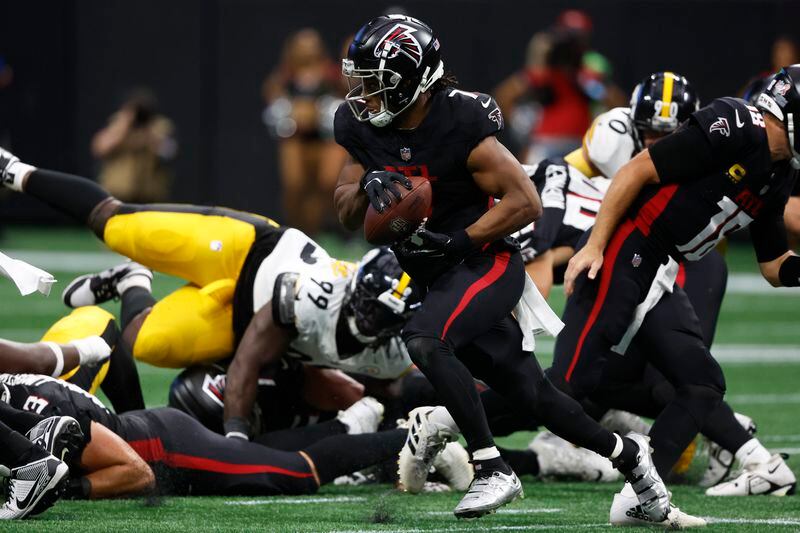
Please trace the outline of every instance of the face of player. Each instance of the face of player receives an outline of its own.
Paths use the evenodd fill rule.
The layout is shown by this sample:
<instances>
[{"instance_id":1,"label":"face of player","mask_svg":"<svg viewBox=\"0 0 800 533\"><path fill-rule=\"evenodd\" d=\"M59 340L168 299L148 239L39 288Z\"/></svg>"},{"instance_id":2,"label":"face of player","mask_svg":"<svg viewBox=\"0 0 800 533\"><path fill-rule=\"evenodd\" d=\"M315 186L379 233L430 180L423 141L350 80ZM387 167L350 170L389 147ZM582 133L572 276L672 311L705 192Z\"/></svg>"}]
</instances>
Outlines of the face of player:
<instances>
[{"instance_id":1,"label":"face of player","mask_svg":"<svg viewBox=\"0 0 800 533\"><path fill-rule=\"evenodd\" d=\"M670 133L668 132L663 132L648 130L643 132L643 144L645 148L648 148L664 137Z\"/></svg>"},{"instance_id":2,"label":"face of player","mask_svg":"<svg viewBox=\"0 0 800 533\"><path fill-rule=\"evenodd\" d=\"M363 79L362 88L362 97L368 110L371 114L375 114L381 111L382 103L381 93L375 94L377 92L381 89L379 82L376 77L367 77Z\"/></svg>"}]
</instances>

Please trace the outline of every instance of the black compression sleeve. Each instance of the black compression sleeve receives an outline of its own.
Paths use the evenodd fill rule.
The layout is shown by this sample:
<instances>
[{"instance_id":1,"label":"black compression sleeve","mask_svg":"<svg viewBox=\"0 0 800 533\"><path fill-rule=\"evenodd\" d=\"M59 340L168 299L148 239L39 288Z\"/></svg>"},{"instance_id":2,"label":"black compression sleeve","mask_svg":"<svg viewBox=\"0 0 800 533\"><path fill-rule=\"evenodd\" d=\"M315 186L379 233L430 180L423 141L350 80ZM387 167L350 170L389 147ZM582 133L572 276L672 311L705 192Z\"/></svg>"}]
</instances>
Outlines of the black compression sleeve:
<instances>
[{"instance_id":1,"label":"black compression sleeve","mask_svg":"<svg viewBox=\"0 0 800 533\"><path fill-rule=\"evenodd\" d=\"M98 184L86 178L42 169L38 169L31 173L25 186L25 192L35 197L56 209L71 216L81 223L87 223L90 214L96 206L111 196Z\"/></svg>"},{"instance_id":2,"label":"black compression sleeve","mask_svg":"<svg viewBox=\"0 0 800 533\"><path fill-rule=\"evenodd\" d=\"M779 276L782 286L787 287L795 287L800 286L800 256L792 255L784 260L779 270Z\"/></svg>"},{"instance_id":3,"label":"black compression sleeve","mask_svg":"<svg viewBox=\"0 0 800 533\"><path fill-rule=\"evenodd\" d=\"M781 256L789 250L784 221L783 211L763 214L757 218L750 224L749 228L752 244L756 254L757 262L762 263L769 262Z\"/></svg>"},{"instance_id":4,"label":"black compression sleeve","mask_svg":"<svg viewBox=\"0 0 800 533\"><path fill-rule=\"evenodd\" d=\"M706 136L699 126L690 122L672 134L665 137L657 142L648 149L661 183L678 183L701 178L713 171L716 167L711 145Z\"/></svg>"}]
</instances>

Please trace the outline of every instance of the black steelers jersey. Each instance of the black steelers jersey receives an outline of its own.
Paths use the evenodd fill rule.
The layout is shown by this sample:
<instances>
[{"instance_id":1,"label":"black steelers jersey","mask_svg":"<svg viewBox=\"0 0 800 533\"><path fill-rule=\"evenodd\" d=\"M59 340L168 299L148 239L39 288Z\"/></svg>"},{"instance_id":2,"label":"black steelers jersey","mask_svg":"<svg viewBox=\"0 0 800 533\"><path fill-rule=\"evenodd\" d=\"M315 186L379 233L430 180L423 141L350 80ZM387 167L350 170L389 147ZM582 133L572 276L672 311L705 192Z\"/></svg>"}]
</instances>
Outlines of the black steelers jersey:
<instances>
[{"instance_id":1,"label":"black steelers jersey","mask_svg":"<svg viewBox=\"0 0 800 533\"><path fill-rule=\"evenodd\" d=\"M540 218L513 235L518 240L523 260L527 263L550 249L565 246L575 248L584 232L593 225L606 189L608 180L604 178L590 179L575 168L566 163L563 158L544 159L535 167L525 167L537 188L542 201L543 213ZM530 171L535 168L531 176Z\"/></svg>"},{"instance_id":2,"label":"black steelers jersey","mask_svg":"<svg viewBox=\"0 0 800 533\"><path fill-rule=\"evenodd\" d=\"M87 419L98 423L124 438L126 434L132 431L131 425L137 421L127 416L118 416L110 411L93 395L68 382L41 375L29 374L0 374L0 382L5 388L0 385L1 400L18 409L26 411L32 411L46 417L55 416L70 416L81 422L82 428Z\"/></svg>"},{"instance_id":3,"label":"black steelers jersey","mask_svg":"<svg viewBox=\"0 0 800 533\"><path fill-rule=\"evenodd\" d=\"M447 88L434 93L430 100L428 113L418 127L412 130L402 130L389 126L382 128L375 127L366 122L358 122L346 104L341 104L335 115L335 138L365 170L390 170L409 176L421 176L430 180L433 194L432 212L426 226L430 231L445 232L465 229L483 215L490 206L490 197L478 187L467 167L467 159L471 151L485 138L503 129L503 116L496 102L490 95Z\"/></svg>"},{"instance_id":4,"label":"black steelers jersey","mask_svg":"<svg viewBox=\"0 0 800 533\"><path fill-rule=\"evenodd\" d=\"M638 197L630 213L640 231L653 238L663 250L678 260L698 260L715 247L725 236L754 222L751 228L753 243L760 261L773 259L785 251L776 251L775 234L785 235L782 226L783 209L796 179L796 172L791 169L787 161L771 162L764 118L760 111L740 99L725 97L716 100L693 114L689 121L676 132L653 145L649 150L661 182L658 186L647 186Z\"/></svg>"}]
</instances>

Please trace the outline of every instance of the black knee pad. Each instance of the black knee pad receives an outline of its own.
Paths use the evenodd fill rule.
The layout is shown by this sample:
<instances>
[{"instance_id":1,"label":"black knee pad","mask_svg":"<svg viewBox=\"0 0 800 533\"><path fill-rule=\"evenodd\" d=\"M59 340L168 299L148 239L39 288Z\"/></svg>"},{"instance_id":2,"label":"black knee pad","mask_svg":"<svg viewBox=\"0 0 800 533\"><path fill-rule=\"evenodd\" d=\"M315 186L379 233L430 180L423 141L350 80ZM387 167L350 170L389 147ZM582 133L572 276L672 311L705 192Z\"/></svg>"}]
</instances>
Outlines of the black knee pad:
<instances>
[{"instance_id":1,"label":"black knee pad","mask_svg":"<svg viewBox=\"0 0 800 533\"><path fill-rule=\"evenodd\" d=\"M409 355L412 361L418 367L423 370L429 366L434 358L439 357L448 353L444 341L433 337L421 336L416 336L409 339L404 339Z\"/></svg>"},{"instance_id":2,"label":"black knee pad","mask_svg":"<svg viewBox=\"0 0 800 533\"><path fill-rule=\"evenodd\" d=\"M676 389L675 403L682 406L695 420L700 426L707 416L719 405L723 398L724 391L712 386L690 384L681 386Z\"/></svg>"}]
</instances>

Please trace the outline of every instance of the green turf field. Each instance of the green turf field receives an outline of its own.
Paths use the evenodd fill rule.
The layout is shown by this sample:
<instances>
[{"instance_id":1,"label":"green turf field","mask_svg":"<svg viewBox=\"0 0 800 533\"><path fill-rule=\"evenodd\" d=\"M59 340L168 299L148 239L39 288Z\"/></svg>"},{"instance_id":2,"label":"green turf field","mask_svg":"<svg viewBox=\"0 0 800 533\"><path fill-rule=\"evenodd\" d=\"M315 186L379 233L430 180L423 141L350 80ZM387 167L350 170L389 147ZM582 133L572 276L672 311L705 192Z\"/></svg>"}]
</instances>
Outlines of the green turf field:
<instances>
[{"instance_id":1,"label":"green turf field","mask_svg":"<svg viewBox=\"0 0 800 533\"><path fill-rule=\"evenodd\" d=\"M526 499L504 508L500 513L472 522L457 522L450 513L461 495L451 493L416 496L399 493L387 485L353 488L325 487L315 496L291 498L167 498L159 501L129 500L103 502L61 502L39 518L23 523L3 524L2 531L187 531L389 531L422 532L559 530L580 531L606 529L611 498L620 484L543 483L530 479L525 480ZM753 417L758 422L760 437L767 447L795 454L788 464L800 473L800 290L771 290L759 281L750 249L733 247L728 254L731 276L714 349L724 368L728 384L728 399L735 409ZM23 341L37 340L50 324L65 313L59 299L62 288L77 274L112 265L116 260L82 229L6 228L0 248L52 272L60 280L49 299L36 294L21 299L9 282L0 283L0 337ZM714 499L703 497L701 489L691 486L673 486L675 503L689 512L709 518L712 531L800 531L800 497ZM141 365L140 370L147 403L150 407L166 403L167 388L175 372ZM322 240L335 256L354 258L363 250L359 245L345 246L332 238ZM154 290L159 297L178 286L180 281L157 275ZM538 353L543 364L549 364L552 341L540 338ZM504 440L503 444L524 447L533 435L519 434ZM551 300L558 311L563 305L563 298L557 289ZM704 465L698 458L689 474L697 478Z\"/></svg>"}]
</instances>

